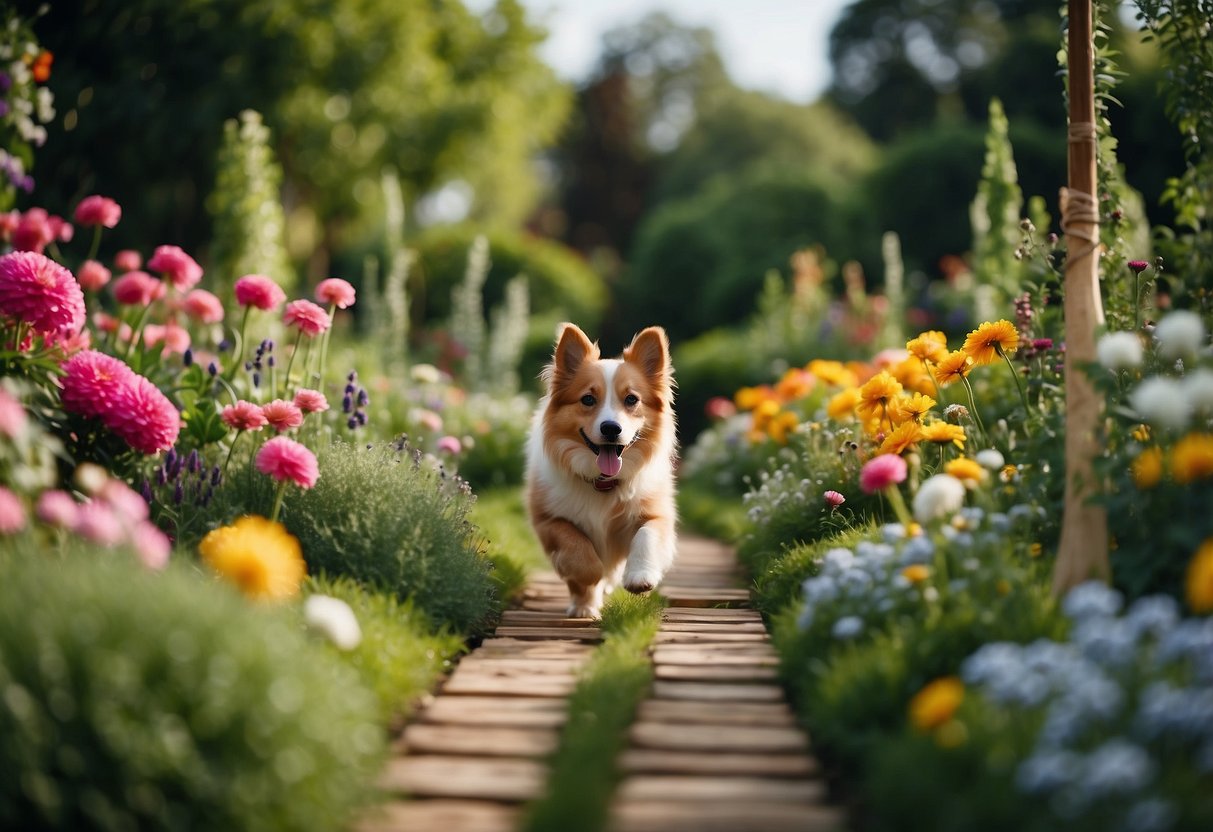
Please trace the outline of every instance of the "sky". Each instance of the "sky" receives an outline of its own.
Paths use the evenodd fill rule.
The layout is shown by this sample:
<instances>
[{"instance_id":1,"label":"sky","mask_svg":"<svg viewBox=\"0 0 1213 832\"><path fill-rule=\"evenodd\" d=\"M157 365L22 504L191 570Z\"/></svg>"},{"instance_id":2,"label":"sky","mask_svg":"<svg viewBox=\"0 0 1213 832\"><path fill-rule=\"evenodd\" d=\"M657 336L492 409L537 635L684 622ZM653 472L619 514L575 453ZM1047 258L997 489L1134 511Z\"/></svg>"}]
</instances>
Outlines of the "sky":
<instances>
[{"instance_id":1,"label":"sky","mask_svg":"<svg viewBox=\"0 0 1213 832\"><path fill-rule=\"evenodd\" d=\"M740 86L773 93L803 104L816 100L829 84L828 35L841 10L852 0L522 0L536 22L544 24L551 34L540 52L564 79L577 82L585 79L600 53L600 34L613 27L635 22L651 11L663 11L677 22L713 28L730 76ZM487 0L477 0L468 6L491 5Z\"/></svg>"}]
</instances>

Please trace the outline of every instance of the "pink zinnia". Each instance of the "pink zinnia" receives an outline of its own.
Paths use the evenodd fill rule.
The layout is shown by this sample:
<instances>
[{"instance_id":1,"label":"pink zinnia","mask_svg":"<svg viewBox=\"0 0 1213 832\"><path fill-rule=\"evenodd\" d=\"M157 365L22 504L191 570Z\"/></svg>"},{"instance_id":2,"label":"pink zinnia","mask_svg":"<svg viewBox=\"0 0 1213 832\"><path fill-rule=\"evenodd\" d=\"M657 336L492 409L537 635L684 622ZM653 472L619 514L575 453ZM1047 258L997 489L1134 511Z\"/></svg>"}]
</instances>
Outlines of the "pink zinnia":
<instances>
[{"instance_id":1,"label":"pink zinnia","mask_svg":"<svg viewBox=\"0 0 1213 832\"><path fill-rule=\"evenodd\" d=\"M836 508L845 502L845 497L839 492L833 490L829 490L823 493L823 500L832 508Z\"/></svg>"},{"instance_id":2,"label":"pink zinnia","mask_svg":"<svg viewBox=\"0 0 1213 832\"><path fill-rule=\"evenodd\" d=\"M112 289L115 299L119 304L131 306L147 306L164 295L165 289L164 284L146 272L135 270L126 273L113 282Z\"/></svg>"},{"instance_id":3,"label":"pink zinnia","mask_svg":"<svg viewBox=\"0 0 1213 832\"><path fill-rule=\"evenodd\" d=\"M22 403L7 392L4 388L0 386L0 435L11 439L17 437L23 433L28 423L28 416Z\"/></svg>"},{"instance_id":4,"label":"pink zinnia","mask_svg":"<svg viewBox=\"0 0 1213 832\"><path fill-rule=\"evenodd\" d=\"M868 461L860 471L860 487L865 493L872 494L879 492L890 486L903 482L907 475L907 462L897 454L882 454Z\"/></svg>"},{"instance_id":5,"label":"pink zinnia","mask_svg":"<svg viewBox=\"0 0 1213 832\"><path fill-rule=\"evenodd\" d=\"M181 424L180 414L171 401L148 379L131 371L131 375L116 393L114 406L100 415L104 424L136 450L149 455L171 448L178 438Z\"/></svg>"},{"instance_id":6,"label":"pink zinnia","mask_svg":"<svg viewBox=\"0 0 1213 832\"><path fill-rule=\"evenodd\" d=\"M280 433L300 426L303 422L304 417L301 408L291 401L278 399L262 406L262 412L270 426Z\"/></svg>"},{"instance_id":7,"label":"pink zinnia","mask_svg":"<svg viewBox=\"0 0 1213 832\"><path fill-rule=\"evenodd\" d=\"M64 375L60 381L62 404L65 410L85 416L98 416L111 410L117 405L119 390L135 373L121 360L94 350L87 350L76 354L61 365Z\"/></svg>"},{"instance_id":8,"label":"pink zinnia","mask_svg":"<svg viewBox=\"0 0 1213 832\"><path fill-rule=\"evenodd\" d=\"M98 291L110 282L112 272L98 261L90 259L81 264L78 270L77 278L83 289L90 291Z\"/></svg>"},{"instance_id":9,"label":"pink zinnia","mask_svg":"<svg viewBox=\"0 0 1213 832\"><path fill-rule=\"evenodd\" d=\"M44 334L80 329L85 322L86 313L83 293L78 282L67 269L41 254L30 251L15 251L0 257L0 313L31 325L34 330Z\"/></svg>"},{"instance_id":10,"label":"pink zinnia","mask_svg":"<svg viewBox=\"0 0 1213 832\"><path fill-rule=\"evenodd\" d=\"M244 307L252 306L263 311L274 309L286 299L285 293L279 285L266 275L250 274L239 278L234 285L234 292L237 302Z\"/></svg>"},{"instance_id":11,"label":"pink zinnia","mask_svg":"<svg viewBox=\"0 0 1213 832\"><path fill-rule=\"evenodd\" d=\"M319 475L317 460L310 450L298 442L286 437L279 436L270 440L258 451L255 462L257 469L280 482L290 480L302 488L311 488L317 480Z\"/></svg>"},{"instance_id":12,"label":"pink zinnia","mask_svg":"<svg viewBox=\"0 0 1213 832\"><path fill-rule=\"evenodd\" d=\"M63 490L47 490L40 495L35 506L35 513L39 520L49 525L61 528L70 529L76 525L79 511L79 506L72 496Z\"/></svg>"},{"instance_id":13,"label":"pink zinnia","mask_svg":"<svg viewBox=\"0 0 1213 832\"><path fill-rule=\"evenodd\" d=\"M47 219L47 224L54 239L60 242L70 242L74 236L74 228L71 223L56 215L49 215Z\"/></svg>"},{"instance_id":14,"label":"pink zinnia","mask_svg":"<svg viewBox=\"0 0 1213 832\"><path fill-rule=\"evenodd\" d=\"M15 251L25 251L41 253L47 245L55 240L56 236L51 224L48 212L40 208L32 208L18 216L16 225L13 229L11 239L12 246Z\"/></svg>"},{"instance_id":15,"label":"pink zinnia","mask_svg":"<svg viewBox=\"0 0 1213 832\"><path fill-rule=\"evenodd\" d=\"M132 547L143 565L149 569L158 570L162 569L167 565L171 551L172 545L169 539L162 531L149 521L140 521L130 531L130 542Z\"/></svg>"},{"instance_id":16,"label":"pink zinnia","mask_svg":"<svg viewBox=\"0 0 1213 832\"><path fill-rule=\"evenodd\" d=\"M85 328L75 332L65 330L50 336L48 340L60 349L65 355L69 356L91 347L91 332Z\"/></svg>"},{"instance_id":17,"label":"pink zinnia","mask_svg":"<svg viewBox=\"0 0 1213 832\"><path fill-rule=\"evenodd\" d=\"M159 272L179 290L183 291L193 288L202 278L203 270L195 260L178 246L168 245L158 246L146 265L149 270Z\"/></svg>"},{"instance_id":18,"label":"pink zinnia","mask_svg":"<svg viewBox=\"0 0 1213 832\"><path fill-rule=\"evenodd\" d=\"M118 251L114 258L114 264L116 269L124 272L137 270L142 267L142 257L138 251L130 249L126 249Z\"/></svg>"},{"instance_id":19,"label":"pink zinnia","mask_svg":"<svg viewBox=\"0 0 1213 832\"><path fill-rule=\"evenodd\" d=\"M164 349L162 353L166 355L171 353L182 354L190 347L191 337L187 329L172 321L171 321L164 326L163 337Z\"/></svg>"},{"instance_id":20,"label":"pink zinnia","mask_svg":"<svg viewBox=\"0 0 1213 832\"><path fill-rule=\"evenodd\" d=\"M105 546L115 546L124 539L125 533L121 522L110 506L99 501L93 500L79 506L73 531L87 540Z\"/></svg>"},{"instance_id":21,"label":"pink zinnia","mask_svg":"<svg viewBox=\"0 0 1213 832\"><path fill-rule=\"evenodd\" d=\"M149 519L149 507L147 501L137 492L120 480L110 477L103 485L98 496L109 505L122 518L132 524Z\"/></svg>"},{"instance_id":22,"label":"pink zinnia","mask_svg":"<svg viewBox=\"0 0 1213 832\"><path fill-rule=\"evenodd\" d=\"M288 302L283 315L283 321L286 325L296 327L311 338L326 331L330 325L330 319L328 314L324 309L312 302L304 299Z\"/></svg>"},{"instance_id":23,"label":"pink zinnia","mask_svg":"<svg viewBox=\"0 0 1213 832\"><path fill-rule=\"evenodd\" d=\"M223 422L229 427L238 431L253 430L258 430L267 424L268 422L260 406L244 400L238 400L235 404L224 407L220 415Z\"/></svg>"},{"instance_id":24,"label":"pink zinnia","mask_svg":"<svg viewBox=\"0 0 1213 832\"><path fill-rule=\"evenodd\" d=\"M329 405L324 394L317 390L305 388L301 388L297 392L294 398L294 403L303 413L323 412L329 410Z\"/></svg>"},{"instance_id":25,"label":"pink zinnia","mask_svg":"<svg viewBox=\"0 0 1213 832\"><path fill-rule=\"evenodd\" d=\"M122 211L120 205L113 199L98 195L93 195L84 198L76 207L74 215L75 222L84 226L100 226L113 229L121 219Z\"/></svg>"},{"instance_id":26,"label":"pink zinnia","mask_svg":"<svg viewBox=\"0 0 1213 832\"><path fill-rule=\"evenodd\" d=\"M446 435L439 439L436 446L438 451L445 452L455 455L459 454L462 449L461 443L459 439L451 435Z\"/></svg>"},{"instance_id":27,"label":"pink zinnia","mask_svg":"<svg viewBox=\"0 0 1213 832\"><path fill-rule=\"evenodd\" d=\"M166 326L160 324L148 323L143 327L141 336L144 347L154 347L164 342Z\"/></svg>"},{"instance_id":28,"label":"pink zinnia","mask_svg":"<svg viewBox=\"0 0 1213 832\"><path fill-rule=\"evenodd\" d=\"M25 509L19 497L7 488L0 486L0 534L13 534L22 530L26 524L26 514Z\"/></svg>"},{"instance_id":29,"label":"pink zinnia","mask_svg":"<svg viewBox=\"0 0 1213 832\"><path fill-rule=\"evenodd\" d=\"M355 303L356 289L348 282L339 278L329 278L322 281L317 285L314 296L319 303L336 306L341 309L347 308Z\"/></svg>"},{"instance_id":30,"label":"pink zinnia","mask_svg":"<svg viewBox=\"0 0 1213 832\"><path fill-rule=\"evenodd\" d=\"M224 308L219 298L209 291L202 289L193 289L183 299L183 309L190 318L204 324L218 323L224 319Z\"/></svg>"}]
</instances>

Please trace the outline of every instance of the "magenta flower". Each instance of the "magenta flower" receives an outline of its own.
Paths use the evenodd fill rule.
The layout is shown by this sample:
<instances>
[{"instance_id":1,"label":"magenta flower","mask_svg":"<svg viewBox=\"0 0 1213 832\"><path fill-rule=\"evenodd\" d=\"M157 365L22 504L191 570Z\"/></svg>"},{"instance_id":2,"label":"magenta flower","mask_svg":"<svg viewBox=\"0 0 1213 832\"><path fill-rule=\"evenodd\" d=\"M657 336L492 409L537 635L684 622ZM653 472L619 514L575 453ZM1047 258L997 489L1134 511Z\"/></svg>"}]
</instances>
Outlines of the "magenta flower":
<instances>
[{"instance_id":1,"label":"magenta flower","mask_svg":"<svg viewBox=\"0 0 1213 832\"><path fill-rule=\"evenodd\" d=\"M341 309L347 308L355 303L356 289L348 282L339 278L329 278L322 281L317 285L314 296L317 302L328 305L333 305Z\"/></svg>"},{"instance_id":2,"label":"magenta flower","mask_svg":"<svg viewBox=\"0 0 1213 832\"><path fill-rule=\"evenodd\" d=\"M78 331L63 330L48 337L48 341L52 343L62 351L66 357L91 347L91 332L86 328Z\"/></svg>"},{"instance_id":3,"label":"magenta flower","mask_svg":"<svg viewBox=\"0 0 1213 832\"><path fill-rule=\"evenodd\" d=\"M71 529L76 525L79 511L78 505L70 494L62 490L48 490L40 494L35 507L35 513L39 520L49 525L60 528Z\"/></svg>"},{"instance_id":4,"label":"magenta flower","mask_svg":"<svg viewBox=\"0 0 1213 832\"><path fill-rule=\"evenodd\" d=\"M0 386L0 435L10 439L14 439L23 433L28 423L28 415L22 403L7 392L4 388Z\"/></svg>"},{"instance_id":5,"label":"magenta flower","mask_svg":"<svg viewBox=\"0 0 1213 832\"><path fill-rule=\"evenodd\" d=\"M841 505L845 502L845 497L839 492L832 490L827 490L823 495L823 499L828 506L833 509Z\"/></svg>"},{"instance_id":6,"label":"magenta flower","mask_svg":"<svg viewBox=\"0 0 1213 832\"><path fill-rule=\"evenodd\" d=\"M271 439L258 451L255 462L257 469L281 483L289 481L305 489L313 487L319 476L317 460L310 450L298 442L287 437L280 436Z\"/></svg>"},{"instance_id":7,"label":"magenta flower","mask_svg":"<svg viewBox=\"0 0 1213 832\"><path fill-rule=\"evenodd\" d=\"M904 459L895 454L881 454L868 461L860 471L860 487L866 494L874 494L882 491L890 486L898 484L904 481L907 475L907 465Z\"/></svg>"},{"instance_id":8,"label":"magenta flower","mask_svg":"<svg viewBox=\"0 0 1213 832\"><path fill-rule=\"evenodd\" d=\"M164 568L168 562L172 547L171 541L162 531L149 521L140 521L130 531L130 543L141 563L146 567L153 570L159 570Z\"/></svg>"},{"instance_id":9,"label":"magenta flower","mask_svg":"<svg viewBox=\"0 0 1213 832\"><path fill-rule=\"evenodd\" d=\"M1148 261L1139 260L1128 261L1128 268L1136 274L1139 274L1150 267Z\"/></svg>"},{"instance_id":10,"label":"magenta flower","mask_svg":"<svg viewBox=\"0 0 1213 832\"><path fill-rule=\"evenodd\" d=\"M149 507L147 501L137 492L120 480L110 477L102 487L98 495L103 500L122 518L130 524L134 524L149 518Z\"/></svg>"},{"instance_id":11,"label":"magenta flower","mask_svg":"<svg viewBox=\"0 0 1213 832\"><path fill-rule=\"evenodd\" d=\"M0 486L0 534L13 534L24 529L27 521L25 508L19 497L7 488Z\"/></svg>"},{"instance_id":12,"label":"magenta flower","mask_svg":"<svg viewBox=\"0 0 1213 832\"><path fill-rule=\"evenodd\" d=\"M101 415L103 423L136 450L149 455L170 449L178 439L181 423L180 414L171 401L148 379L131 371L131 376L118 392L116 405L107 413Z\"/></svg>"},{"instance_id":13,"label":"magenta flower","mask_svg":"<svg viewBox=\"0 0 1213 832\"><path fill-rule=\"evenodd\" d=\"M186 314L192 319L200 323L207 324L221 322L224 318L224 308L219 298L209 291L202 289L194 289L189 292L183 300L182 306Z\"/></svg>"},{"instance_id":14,"label":"magenta flower","mask_svg":"<svg viewBox=\"0 0 1213 832\"><path fill-rule=\"evenodd\" d=\"M52 226L48 212L40 208L32 208L22 214L18 214L16 224L11 233L11 243L14 251L25 251L42 253L46 246L56 239L55 230Z\"/></svg>"},{"instance_id":15,"label":"magenta flower","mask_svg":"<svg viewBox=\"0 0 1213 832\"><path fill-rule=\"evenodd\" d=\"M304 417L301 408L291 401L277 399L262 406L262 412L269 425L279 432L287 431L300 426L303 422Z\"/></svg>"},{"instance_id":16,"label":"magenta flower","mask_svg":"<svg viewBox=\"0 0 1213 832\"><path fill-rule=\"evenodd\" d=\"M297 328L301 332L310 337L315 337L328 329L331 322L328 314L324 309L312 302L304 299L289 302L284 311L283 320L286 325Z\"/></svg>"},{"instance_id":17,"label":"magenta flower","mask_svg":"<svg viewBox=\"0 0 1213 832\"><path fill-rule=\"evenodd\" d=\"M90 259L81 264L77 274L77 278L82 288L88 291L98 291L109 283L111 278L111 271L98 261Z\"/></svg>"},{"instance_id":18,"label":"magenta flower","mask_svg":"<svg viewBox=\"0 0 1213 832\"><path fill-rule=\"evenodd\" d=\"M124 249L116 253L114 260L114 265L117 270L124 272L137 270L142 267L142 257L138 251L130 249Z\"/></svg>"},{"instance_id":19,"label":"magenta flower","mask_svg":"<svg viewBox=\"0 0 1213 832\"><path fill-rule=\"evenodd\" d=\"M147 263L148 270L159 272L179 290L183 291L193 288L202 278L203 270L195 260L178 246L168 245L158 246Z\"/></svg>"},{"instance_id":20,"label":"magenta flower","mask_svg":"<svg viewBox=\"0 0 1213 832\"><path fill-rule=\"evenodd\" d=\"M45 334L56 333L62 330L78 330L84 325L86 313L83 293L78 282L67 269L41 254L31 251L15 251L0 257L0 314L28 324L37 332Z\"/></svg>"},{"instance_id":21,"label":"magenta flower","mask_svg":"<svg viewBox=\"0 0 1213 832\"><path fill-rule=\"evenodd\" d=\"M112 289L115 299L119 304L129 306L147 306L164 295L165 285L146 272L135 270L124 274L112 283Z\"/></svg>"},{"instance_id":22,"label":"magenta flower","mask_svg":"<svg viewBox=\"0 0 1213 832\"><path fill-rule=\"evenodd\" d=\"M61 242L70 242L74 236L74 228L71 223L56 215L49 215L47 218L47 224L54 240Z\"/></svg>"},{"instance_id":23,"label":"magenta flower","mask_svg":"<svg viewBox=\"0 0 1213 832\"><path fill-rule=\"evenodd\" d=\"M88 541L104 546L114 546L123 541L125 534L121 521L110 506L100 501L92 500L79 506L73 531Z\"/></svg>"},{"instance_id":24,"label":"magenta flower","mask_svg":"<svg viewBox=\"0 0 1213 832\"><path fill-rule=\"evenodd\" d=\"M294 399L294 403L303 413L323 412L329 410L329 405L326 398L322 392L313 389L301 388L296 393Z\"/></svg>"},{"instance_id":25,"label":"magenta flower","mask_svg":"<svg viewBox=\"0 0 1213 832\"><path fill-rule=\"evenodd\" d=\"M445 452L455 455L459 454L462 449L462 445L460 441L457 437L450 435L445 435L439 439L436 446L438 451Z\"/></svg>"},{"instance_id":26,"label":"magenta flower","mask_svg":"<svg viewBox=\"0 0 1213 832\"><path fill-rule=\"evenodd\" d=\"M62 364L64 375L60 381L62 404L65 410L88 417L99 416L113 408L117 401L117 392L121 384L134 372L119 359L96 351L89 350L78 353Z\"/></svg>"},{"instance_id":27,"label":"magenta flower","mask_svg":"<svg viewBox=\"0 0 1213 832\"><path fill-rule=\"evenodd\" d=\"M234 292L237 302L241 305L247 307L251 306L264 311L274 309L286 299L285 292L270 278L264 275L250 274L239 278L234 285Z\"/></svg>"},{"instance_id":28,"label":"magenta flower","mask_svg":"<svg viewBox=\"0 0 1213 832\"><path fill-rule=\"evenodd\" d=\"M222 421L229 427L238 431L257 430L265 426L268 422L260 406L248 401L240 400L234 404L224 407L220 415Z\"/></svg>"},{"instance_id":29,"label":"magenta flower","mask_svg":"<svg viewBox=\"0 0 1213 832\"><path fill-rule=\"evenodd\" d=\"M121 219L122 210L120 206L114 199L98 195L93 195L84 198L77 206L74 213L74 221L83 226L100 226L113 229Z\"/></svg>"}]
</instances>

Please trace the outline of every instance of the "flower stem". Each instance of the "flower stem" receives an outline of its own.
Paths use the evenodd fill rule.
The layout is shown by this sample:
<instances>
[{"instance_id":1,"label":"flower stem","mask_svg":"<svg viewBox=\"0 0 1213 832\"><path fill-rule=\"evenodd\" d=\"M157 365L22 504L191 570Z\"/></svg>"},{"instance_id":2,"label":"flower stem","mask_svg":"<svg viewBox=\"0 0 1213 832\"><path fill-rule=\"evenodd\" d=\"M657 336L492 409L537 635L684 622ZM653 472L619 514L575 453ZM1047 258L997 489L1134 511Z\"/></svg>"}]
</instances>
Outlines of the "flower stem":
<instances>
[{"instance_id":1,"label":"flower stem","mask_svg":"<svg viewBox=\"0 0 1213 832\"><path fill-rule=\"evenodd\" d=\"M920 359L925 369L928 376L931 380L936 394L936 399L938 403L943 404L944 400L940 386L931 367L931 362L925 359Z\"/></svg>"},{"instance_id":2,"label":"flower stem","mask_svg":"<svg viewBox=\"0 0 1213 832\"><path fill-rule=\"evenodd\" d=\"M94 232L90 248L86 256L85 260L91 260L95 258L98 251L102 234L102 226L99 224L94 227Z\"/></svg>"},{"instance_id":3,"label":"flower stem","mask_svg":"<svg viewBox=\"0 0 1213 832\"><path fill-rule=\"evenodd\" d=\"M1025 411L1025 429L1027 420L1029 413L1029 406L1025 392L1019 378L1019 374L1009 356L1002 350L1001 346L995 346L996 351L1005 361L1012 374L1014 380Z\"/></svg>"},{"instance_id":4,"label":"flower stem","mask_svg":"<svg viewBox=\"0 0 1213 832\"><path fill-rule=\"evenodd\" d=\"M279 482L272 511L270 518L271 522L277 522L280 512L287 483L285 479Z\"/></svg>"},{"instance_id":5,"label":"flower stem","mask_svg":"<svg viewBox=\"0 0 1213 832\"><path fill-rule=\"evenodd\" d=\"M982 436L984 442L988 447L990 444L990 440L976 405L974 393L970 382L966 375L961 375L960 378L965 388L971 411L974 419Z\"/></svg>"},{"instance_id":6,"label":"flower stem","mask_svg":"<svg viewBox=\"0 0 1213 832\"><path fill-rule=\"evenodd\" d=\"M245 306L238 335L238 343L236 348L235 359L229 369L231 374L234 374L242 364L245 347L245 343L246 329L251 306Z\"/></svg>"},{"instance_id":7,"label":"flower stem","mask_svg":"<svg viewBox=\"0 0 1213 832\"><path fill-rule=\"evenodd\" d=\"M225 460L222 471L225 479L227 475L227 470L234 452L236 445L245 431L238 431L237 435L233 441Z\"/></svg>"},{"instance_id":8,"label":"flower stem","mask_svg":"<svg viewBox=\"0 0 1213 832\"><path fill-rule=\"evenodd\" d=\"M891 485L882 490L888 500L900 522L908 529L913 520L899 490L896 485Z\"/></svg>"},{"instance_id":9,"label":"flower stem","mask_svg":"<svg viewBox=\"0 0 1213 832\"><path fill-rule=\"evenodd\" d=\"M290 382L291 372L295 358L300 349L300 345L303 333L301 328L297 333L295 341L293 345L291 355L288 361L284 381L283 395L285 399L290 386Z\"/></svg>"}]
</instances>

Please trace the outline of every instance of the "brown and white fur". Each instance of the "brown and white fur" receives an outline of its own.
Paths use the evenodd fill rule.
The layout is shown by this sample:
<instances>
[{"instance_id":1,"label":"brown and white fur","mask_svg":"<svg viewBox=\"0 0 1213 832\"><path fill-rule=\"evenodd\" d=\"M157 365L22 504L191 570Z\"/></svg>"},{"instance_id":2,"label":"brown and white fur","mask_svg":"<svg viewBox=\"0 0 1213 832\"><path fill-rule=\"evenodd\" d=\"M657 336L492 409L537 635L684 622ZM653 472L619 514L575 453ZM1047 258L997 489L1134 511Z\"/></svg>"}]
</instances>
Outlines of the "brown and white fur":
<instances>
[{"instance_id":1,"label":"brown and white fur","mask_svg":"<svg viewBox=\"0 0 1213 832\"><path fill-rule=\"evenodd\" d=\"M526 486L528 507L533 527L554 568L570 589L569 617L598 617L605 594L620 585L637 594L657 587L675 557L676 516L674 474L676 446L672 372L667 335L661 327L649 327L635 336L620 358L601 359L599 348L576 325L560 324L552 363L542 373L548 390L535 412L528 441Z\"/></svg>"}]
</instances>

